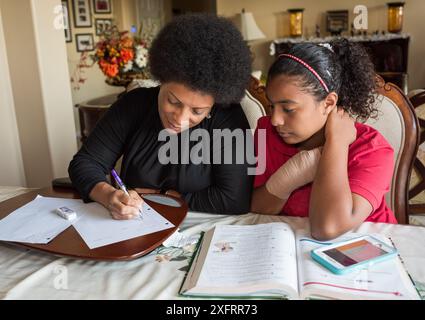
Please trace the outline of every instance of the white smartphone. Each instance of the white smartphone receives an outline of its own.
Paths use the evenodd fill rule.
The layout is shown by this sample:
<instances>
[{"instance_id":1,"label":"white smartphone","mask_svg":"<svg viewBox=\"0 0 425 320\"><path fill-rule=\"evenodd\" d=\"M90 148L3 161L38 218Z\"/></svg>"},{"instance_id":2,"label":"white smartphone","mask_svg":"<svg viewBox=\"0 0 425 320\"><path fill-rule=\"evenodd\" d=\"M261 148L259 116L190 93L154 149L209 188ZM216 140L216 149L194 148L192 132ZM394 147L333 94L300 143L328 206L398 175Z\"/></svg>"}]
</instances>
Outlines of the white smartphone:
<instances>
[{"instance_id":1,"label":"white smartphone","mask_svg":"<svg viewBox=\"0 0 425 320\"><path fill-rule=\"evenodd\" d=\"M350 272L359 268L363 268L375 263L389 259L397 256L397 251L394 247L390 246L379 240L371 236L362 236L350 240L332 244L315 249L311 251L312 258L331 271L336 274L344 274Z\"/></svg>"}]
</instances>

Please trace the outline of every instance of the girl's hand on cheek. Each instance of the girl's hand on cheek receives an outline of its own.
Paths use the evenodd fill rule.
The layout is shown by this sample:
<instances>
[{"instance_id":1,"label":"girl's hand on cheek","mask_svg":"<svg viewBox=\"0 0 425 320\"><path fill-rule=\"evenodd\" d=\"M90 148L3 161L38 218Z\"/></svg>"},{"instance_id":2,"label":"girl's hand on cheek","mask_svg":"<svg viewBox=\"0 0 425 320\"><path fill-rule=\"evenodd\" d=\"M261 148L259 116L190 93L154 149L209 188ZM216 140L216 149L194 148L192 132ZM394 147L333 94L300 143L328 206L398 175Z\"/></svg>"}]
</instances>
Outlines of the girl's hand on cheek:
<instances>
[{"instance_id":1,"label":"girl's hand on cheek","mask_svg":"<svg viewBox=\"0 0 425 320\"><path fill-rule=\"evenodd\" d=\"M341 108L334 108L329 115L326 123L325 134L326 141L332 141L336 140L340 143L348 146L356 140L357 131L356 131L354 119L351 118L348 113Z\"/></svg>"}]
</instances>

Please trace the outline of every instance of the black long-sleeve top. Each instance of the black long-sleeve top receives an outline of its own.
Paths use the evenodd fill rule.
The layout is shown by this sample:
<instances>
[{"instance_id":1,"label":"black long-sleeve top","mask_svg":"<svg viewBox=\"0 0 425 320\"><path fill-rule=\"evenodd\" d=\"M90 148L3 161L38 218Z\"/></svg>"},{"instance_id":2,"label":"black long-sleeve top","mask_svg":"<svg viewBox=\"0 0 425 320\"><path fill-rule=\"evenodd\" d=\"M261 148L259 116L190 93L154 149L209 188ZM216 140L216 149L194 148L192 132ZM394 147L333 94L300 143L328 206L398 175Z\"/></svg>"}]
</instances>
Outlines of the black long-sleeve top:
<instances>
[{"instance_id":1,"label":"black long-sleeve top","mask_svg":"<svg viewBox=\"0 0 425 320\"><path fill-rule=\"evenodd\" d=\"M126 94L113 104L98 123L81 148L73 158L69 166L68 171L73 184L85 202L91 201L88 194L98 182L107 182L106 176L115 165L118 159L123 156L120 176L128 188L172 189L181 193L188 204L191 210L227 214L245 213L249 211L252 188L253 176L248 175L248 161L240 141L233 139L228 144L219 139L212 140L214 129L243 129L245 143L252 143L248 122L240 105L234 105L227 107L216 105L212 108L210 119L204 119L201 123L185 132L177 134L180 147L183 134L190 134L197 128L205 129L211 138L209 145L210 152L205 154L210 160L210 164L206 163L196 164L182 160L188 157L181 154L184 147L178 148L178 163L161 164L157 155L167 156L167 148L170 144L170 139L158 140L159 132L164 129L158 113L158 98L159 88L137 88ZM232 151L231 164L216 164L213 158L217 156L217 152L220 148L214 147L218 140L222 141L221 160L225 158L225 152ZM189 150L203 156L206 148L201 151L199 141L189 141ZM169 152L169 158L177 155Z\"/></svg>"}]
</instances>

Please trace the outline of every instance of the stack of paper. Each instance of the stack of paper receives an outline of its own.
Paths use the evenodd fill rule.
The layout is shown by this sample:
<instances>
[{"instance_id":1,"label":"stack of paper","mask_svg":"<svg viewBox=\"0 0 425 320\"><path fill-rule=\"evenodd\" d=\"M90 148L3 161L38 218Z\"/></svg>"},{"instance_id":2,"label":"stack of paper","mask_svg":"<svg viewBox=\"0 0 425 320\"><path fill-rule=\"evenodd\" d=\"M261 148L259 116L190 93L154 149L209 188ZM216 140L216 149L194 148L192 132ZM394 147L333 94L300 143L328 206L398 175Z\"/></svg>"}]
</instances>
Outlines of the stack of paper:
<instances>
[{"instance_id":1,"label":"stack of paper","mask_svg":"<svg viewBox=\"0 0 425 320\"><path fill-rule=\"evenodd\" d=\"M141 236L174 227L175 226L147 204L143 203L143 219L139 218L130 220L115 220L111 218L110 214L104 207L97 203L84 204L82 200L58 198L53 198L37 196L35 200L16 210L0 221L0 240L7 241L21 242L39 244L46 244L70 226L73 225L87 245L91 249ZM77 219L69 221L61 217L55 213L55 208L65 206L77 212Z\"/></svg>"}]
</instances>

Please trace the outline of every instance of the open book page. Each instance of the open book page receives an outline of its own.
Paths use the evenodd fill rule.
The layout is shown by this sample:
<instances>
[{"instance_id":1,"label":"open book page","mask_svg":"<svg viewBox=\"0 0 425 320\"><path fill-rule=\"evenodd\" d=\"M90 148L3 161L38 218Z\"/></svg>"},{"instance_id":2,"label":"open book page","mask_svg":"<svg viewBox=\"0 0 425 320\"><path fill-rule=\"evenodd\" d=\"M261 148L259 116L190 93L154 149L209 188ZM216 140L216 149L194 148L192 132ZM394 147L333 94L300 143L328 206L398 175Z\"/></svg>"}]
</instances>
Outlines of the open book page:
<instances>
[{"instance_id":1,"label":"open book page","mask_svg":"<svg viewBox=\"0 0 425 320\"><path fill-rule=\"evenodd\" d=\"M337 275L328 270L312 259L310 253L312 250L330 243L331 242L320 242L310 238L308 235L300 233L296 235L297 243L297 250L299 285L300 296L303 298L322 298L347 299L418 299L417 293L401 263L399 257L378 263L364 269L354 271L344 275ZM332 241L342 241L351 239L360 236L359 234L350 233ZM389 239L378 234L373 236L390 245L392 245Z\"/></svg>"},{"instance_id":2,"label":"open book page","mask_svg":"<svg viewBox=\"0 0 425 320\"><path fill-rule=\"evenodd\" d=\"M297 275L295 241L294 235L289 225L280 222L254 225L220 225L216 227L209 243L208 240L208 232L205 236L199 255L193 264L187 280L192 283L189 287L184 285L181 291L188 295L192 294L210 296L254 296L287 295L293 297L297 297Z\"/></svg>"}]
</instances>

